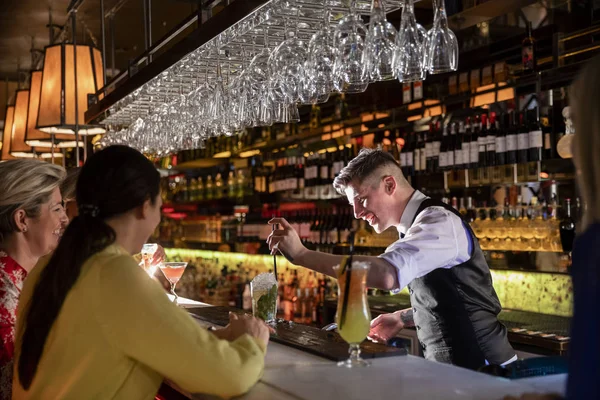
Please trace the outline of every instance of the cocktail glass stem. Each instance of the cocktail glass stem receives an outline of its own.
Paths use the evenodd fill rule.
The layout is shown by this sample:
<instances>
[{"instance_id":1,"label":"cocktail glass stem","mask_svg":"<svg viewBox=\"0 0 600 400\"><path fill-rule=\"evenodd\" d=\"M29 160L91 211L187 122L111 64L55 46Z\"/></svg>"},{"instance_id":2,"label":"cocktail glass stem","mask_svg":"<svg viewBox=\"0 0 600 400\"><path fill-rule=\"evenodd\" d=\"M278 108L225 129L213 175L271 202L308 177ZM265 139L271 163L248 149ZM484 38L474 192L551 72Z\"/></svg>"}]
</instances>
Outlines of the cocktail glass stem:
<instances>
[{"instance_id":1,"label":"cocktail glass stem","mask_svg":"<svg viewBox=\"0 0 600 400\"><path fill-rule=\"evenodd\" d=\"M360 344L356 343L349 344L349 358L346 360L338 362L338 366L343 366L349 368L360 366L370 366L370 363L360 357L361 350L360 349Z\"/></svg>"},{"instance_id":2,"label":"cocktail glass stem","mask_svg":"<svg viewBox=\"0 0 600 400\"><path fill-rule=\"evenodd\" d=\"M177 304L178 296L175 291L175 288L176 284L171 282L170 281L171 287L171 293L174 297L173 303Z\"/></svg>"}]
</instances>

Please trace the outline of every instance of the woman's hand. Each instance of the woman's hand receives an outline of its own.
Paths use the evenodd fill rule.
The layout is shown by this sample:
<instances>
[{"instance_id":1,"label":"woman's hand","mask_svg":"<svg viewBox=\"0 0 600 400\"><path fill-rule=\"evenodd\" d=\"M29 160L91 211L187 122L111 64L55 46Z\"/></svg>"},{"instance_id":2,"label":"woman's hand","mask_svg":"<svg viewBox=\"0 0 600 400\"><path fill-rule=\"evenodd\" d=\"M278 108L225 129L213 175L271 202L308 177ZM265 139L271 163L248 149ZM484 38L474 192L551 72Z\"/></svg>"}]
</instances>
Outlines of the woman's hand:
<instances>
[{"instance_id":1,"label":"woman's hand","mask_svg":"<svg viewBox=\"0 0 600 400\"><path fill-rule=\"evenodd\" d=\"M274 329L266 325L263 321L248 314L242 315L238 315L234 313L229 313L229 323L225 328L219 329L213 332L217 337L224 340L233 341L244 334L248 334L264 343L265 347L269 344L270 333L274 333Z\"/></svg>"},{"instance_id":2,"label":"woman's hand","mask_svg":"<svg viewBox=\"0 0 600 400\"><path fill-rule=\"evenodd\" d=\"M161 245L157 245L157 249L153 255L153 257L151 263L153 265L158 265L164 262L166 255L164 249Z\"/></svg>"}]
</instances>

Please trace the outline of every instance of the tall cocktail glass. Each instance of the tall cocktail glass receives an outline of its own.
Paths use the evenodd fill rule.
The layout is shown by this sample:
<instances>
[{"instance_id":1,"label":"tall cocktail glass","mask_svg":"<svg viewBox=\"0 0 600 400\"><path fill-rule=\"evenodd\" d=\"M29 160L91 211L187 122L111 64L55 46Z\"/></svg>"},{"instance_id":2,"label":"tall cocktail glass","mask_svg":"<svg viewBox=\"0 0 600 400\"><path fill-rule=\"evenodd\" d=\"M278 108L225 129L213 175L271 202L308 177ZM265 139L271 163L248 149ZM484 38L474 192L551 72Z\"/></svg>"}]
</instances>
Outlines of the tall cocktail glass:
<instances>
[{"instance_id":1,"label":"tall cocktail glass","mask_svg":"<svg viewBox=\"0 0 600 400\"><path fill-rule=\"evenodd\" d=\"M261 273L254 278L250 283L253 316L262 319L268 323L275 323L276 319L278 286L277 281L273 273Z\"/></svg>"},{"instance_id":2,"label":"tall cocktail glass","mask_svg":"<svg viewBox=\"0 0 600 400\"><path fill-rule=\"evenodd\" d=\"M354 367L371 365L360 357L360 344L364 341L368 334L370 329L371 316L367 298L366 286L366 282L369 264L364 262L352 262L352 268L339 267L337 271L338 277L338 302L336 320L340 336L350 345L349 352L350 354L347 360L339 362L337 366L342 366L350 368ZM346 281L350 276L350 282Z\"/></svg>"}]
</instances>

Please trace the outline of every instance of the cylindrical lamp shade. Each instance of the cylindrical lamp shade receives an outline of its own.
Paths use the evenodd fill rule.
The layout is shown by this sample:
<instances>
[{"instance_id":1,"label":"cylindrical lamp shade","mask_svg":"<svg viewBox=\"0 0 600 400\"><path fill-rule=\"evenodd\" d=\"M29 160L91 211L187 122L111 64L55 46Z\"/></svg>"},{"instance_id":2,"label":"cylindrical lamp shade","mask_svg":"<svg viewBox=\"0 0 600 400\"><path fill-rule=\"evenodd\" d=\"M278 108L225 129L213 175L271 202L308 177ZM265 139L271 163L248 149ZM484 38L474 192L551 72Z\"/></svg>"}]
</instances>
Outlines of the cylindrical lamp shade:
<instances>
[{"instance_id":1,"label":"cylindrical lamp shade","mask_svg":"<svg viewBox=\"0 0 600 400\"><path fill-rule=\"evenodd\" d=\"M22 158L30 158L34 157L33 150L30 146L25 143L25 136L27 125L27 114L29 99L29 90L17 90L15 104L13 122L12 136L10 144L10 154L15 157Z\"/></svg>"},{"instance_id":2,"label":"cylindrical lamp shade","mask_svg":"<svg viewBox=\"0 0 600 400\"><path fill-rule=\"evenodd\" d=\"M14 157L10 155L10 142L12 137L12 133L14 112L14 106L8 106L6 109L6 114L4 127L3 132L3 141L2 139L3 144L0 159L5 160L14 159Z\"/></svg>"},{"instance_id":3,"label":"cylindrical lamp shade","mask_svg":"<svg viewBox=\"0 0 600 400\"><path fill-rule=\"evenodd\" d=\"M56 134L61 133L74 135L77 123L80 135L93 135L105 132L104 128L85 124L84 114L88 107L88 94L95 94L103 84L103 71L100 51L90 46L82 45L77 45L76 49L77 65L77 75L75 79L75 45L63 43L46 47L45 52L37 125L37 129L47 133ZM75 106L76 99L78 104L77 120ZM75 96L75 86L77 82L77 100Z\"/></svg>"},{"instance_id":4,"label":"cylindrical lamp shade","mask_svg":"<svg viewBox=\"0 0 600 400\"><path fill-rule=\"evenodd\" d=\"M31 74L29 94L29 101L27 117L27 129L25 139L26 144L35 147L43 147L47 148L52 146L52 140L50 135L37 129L36 129L39 107L42 77L42 70L32 71ZM73 140L73 135L65 134L54 134L55 147L75 147L75 145L69 146L64 146Z\"/></svg>"}]
</instances>

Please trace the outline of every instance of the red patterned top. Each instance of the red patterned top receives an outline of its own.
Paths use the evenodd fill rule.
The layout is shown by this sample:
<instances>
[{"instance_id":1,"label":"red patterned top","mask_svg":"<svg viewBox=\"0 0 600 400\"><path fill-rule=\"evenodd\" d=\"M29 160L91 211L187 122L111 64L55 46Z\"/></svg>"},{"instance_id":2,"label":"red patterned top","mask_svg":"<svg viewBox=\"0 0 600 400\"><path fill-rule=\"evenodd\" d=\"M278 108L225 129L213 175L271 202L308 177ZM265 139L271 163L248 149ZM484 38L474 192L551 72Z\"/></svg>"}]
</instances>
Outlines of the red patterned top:
<instances>
[{"instance_id":1,"label":"red patterned top","mask_svg":"<svg viewBox=\"0 0 600 400\"><path fill-rule=\"evenodd\" d=\"M14 344L17 306L23 283L27 273L19 264L4 252L0 251L0 336L2 343L0 350L0 400L10 399L11 395L13 364Z\"/></svg>"}]
</instances>

